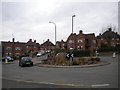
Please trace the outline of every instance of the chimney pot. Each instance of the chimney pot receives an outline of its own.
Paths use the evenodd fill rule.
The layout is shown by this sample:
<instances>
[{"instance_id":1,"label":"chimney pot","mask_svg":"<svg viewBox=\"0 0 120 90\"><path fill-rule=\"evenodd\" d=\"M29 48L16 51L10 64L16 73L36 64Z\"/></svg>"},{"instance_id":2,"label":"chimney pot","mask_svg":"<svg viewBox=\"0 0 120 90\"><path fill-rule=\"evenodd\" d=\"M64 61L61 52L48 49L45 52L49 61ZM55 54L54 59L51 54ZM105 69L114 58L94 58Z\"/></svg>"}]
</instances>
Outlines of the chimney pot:
<instances>
[{"instance_id":1,"label":"chimney pot","mask_svg":"<svg viewBox=\"0 0 120 90\"><path fill-rule=\"evenodd\" d=\"M81 30L80 29L79 34L82 34L84 32Z\"/></svg>"},{"instance_id":2,"label":"chimney pot","mask_svg":"<svg viewBox=\"0 0 120 90\"><path fill-rule=\"evenodd\" d=\"M15 42L15 38L13 38L12 41Z\"/></svg>"}]
</instances>

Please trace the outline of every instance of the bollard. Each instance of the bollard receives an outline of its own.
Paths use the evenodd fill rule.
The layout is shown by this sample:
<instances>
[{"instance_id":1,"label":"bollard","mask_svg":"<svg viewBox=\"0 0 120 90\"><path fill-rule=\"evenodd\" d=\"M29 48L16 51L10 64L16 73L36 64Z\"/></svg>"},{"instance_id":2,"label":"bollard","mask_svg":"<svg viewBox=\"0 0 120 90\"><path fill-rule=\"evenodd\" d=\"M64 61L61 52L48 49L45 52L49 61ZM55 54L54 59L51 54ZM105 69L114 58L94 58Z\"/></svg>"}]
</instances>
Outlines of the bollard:
<instances>
[{"instance_id":1,"label":"bollard","mask_svg":"<svg viewBox=\"0 0 120 90\"><path fill-rule=\"evenodd\" d=\"M8 61L9 60L5 59L5 63L8 63Z\"/></svg>"},{"instance_id":2,"label":"bollard","mask_svg":"<svg viewBox=\"0 0 120 90\"><path fill-rule=\"evenodd\" d=\"M115 52L114 52L112 57L115 58L116 56Z\"/></svg>"}]
</instances>

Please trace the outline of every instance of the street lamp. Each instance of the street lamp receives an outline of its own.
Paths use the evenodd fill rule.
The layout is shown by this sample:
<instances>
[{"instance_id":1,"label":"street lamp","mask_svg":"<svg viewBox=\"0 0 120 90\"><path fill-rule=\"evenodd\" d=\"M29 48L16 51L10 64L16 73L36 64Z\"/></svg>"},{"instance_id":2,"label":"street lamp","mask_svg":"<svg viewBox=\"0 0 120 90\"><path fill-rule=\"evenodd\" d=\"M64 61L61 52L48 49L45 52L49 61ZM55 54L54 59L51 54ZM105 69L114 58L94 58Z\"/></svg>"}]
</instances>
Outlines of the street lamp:
<instances>
[{"instance_id":1,"label":"street lamp","mask_svg":"<svg viewBox=\"0 0 120 90\"><path fill-rule=\"evenodd\" d=\"M56 43L56 24L53 22L48 22L54 24L55 26L55 45Z\"/></svg>"},{"instance_id":2,"label":"street lamp","mask_svg":"<svg viewBox=\"0 0 120 90\"><path fill-rule=\"evenodd\" d=\"M77 15L73 15L72 18L72 35L73 33L73 17L75 17Z\"/></svg>"}]
</instances>

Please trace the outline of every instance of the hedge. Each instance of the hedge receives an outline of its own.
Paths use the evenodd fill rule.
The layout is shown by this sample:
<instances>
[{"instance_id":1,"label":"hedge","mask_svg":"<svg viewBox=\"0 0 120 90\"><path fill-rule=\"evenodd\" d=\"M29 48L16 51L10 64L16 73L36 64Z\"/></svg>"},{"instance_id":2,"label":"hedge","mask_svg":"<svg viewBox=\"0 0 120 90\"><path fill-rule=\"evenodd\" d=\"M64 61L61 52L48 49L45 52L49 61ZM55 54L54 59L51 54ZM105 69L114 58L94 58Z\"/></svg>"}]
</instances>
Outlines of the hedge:
<instances>
[{"instance_id":1,"label":"hedge","mask_svg":"<svg viewBox=\"0 0 120 90\"><path fill-rule=\"evenodd\" d=\"M74 55L74 57L79 57L90 56L90 50L75 50L72 52ZM54 51L55 54L62 52L70 53L70 51L68 50L57 49L55 50Z\"/></svg>"},{"instance_id":2,"label":"hedge","mask_svg":"<svg viewBox=\"0 0 120 90\"><path fill-rule=\"evenodd\" d=\"M120 49L120 47L111 47L107 48L103 47L105 48L102 47L100 49L99 47L99 52L106 52L115 51L119 51Z\"/></svg>"},{"instance_id":3,"label":"hedge","mask_svg":"<svg viewBox=\"0 0 120 90\"><path fill-rule=\"evenodd\" d=\"M75 50L73 51L74 57L79 57L90 56L90 50Z\"/></svg>"}]
</instances>

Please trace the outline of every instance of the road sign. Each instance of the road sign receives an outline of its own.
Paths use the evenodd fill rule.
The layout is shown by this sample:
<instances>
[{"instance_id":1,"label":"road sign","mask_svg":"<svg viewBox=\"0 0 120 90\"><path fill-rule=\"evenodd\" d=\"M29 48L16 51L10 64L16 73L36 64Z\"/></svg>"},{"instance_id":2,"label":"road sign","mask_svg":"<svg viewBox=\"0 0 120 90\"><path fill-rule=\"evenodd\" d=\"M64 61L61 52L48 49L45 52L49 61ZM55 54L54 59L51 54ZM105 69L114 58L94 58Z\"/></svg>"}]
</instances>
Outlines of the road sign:
<instances>
[{"instance_id":1,"label":"road sign","mask_svg":"<svg viewBox=\"0 0 120 90\"><path fill-rule=\"evenodd\" d=\"M72 55L71 53L71 57L74 57L73 53Z\"/></svg>"},{"instance_id":2,"label":"road sign","mask_svg":"<svg viewBox=\"0 0 120 90\"><path fill-rule=\"evenodd\" d=\"M70 54L70 53L65 56L70 59L72 57L73 59L74 55L75 54Z\"/></svg>"},{"instance_id":3,"label":"road sign","mask_svg":"<svg viewBox=\"0 0 120 90\"><path fill-rule=\"evenodd\" d=\"M70 51L74 51L74 47L72 46L68 49L70 49Z\"/></svg>"}]
</instances>

